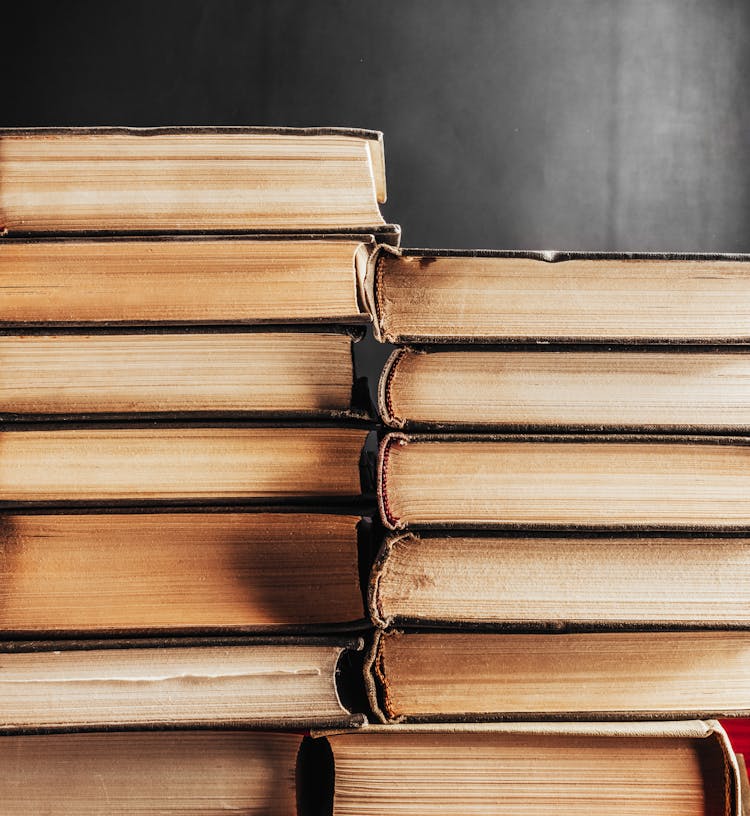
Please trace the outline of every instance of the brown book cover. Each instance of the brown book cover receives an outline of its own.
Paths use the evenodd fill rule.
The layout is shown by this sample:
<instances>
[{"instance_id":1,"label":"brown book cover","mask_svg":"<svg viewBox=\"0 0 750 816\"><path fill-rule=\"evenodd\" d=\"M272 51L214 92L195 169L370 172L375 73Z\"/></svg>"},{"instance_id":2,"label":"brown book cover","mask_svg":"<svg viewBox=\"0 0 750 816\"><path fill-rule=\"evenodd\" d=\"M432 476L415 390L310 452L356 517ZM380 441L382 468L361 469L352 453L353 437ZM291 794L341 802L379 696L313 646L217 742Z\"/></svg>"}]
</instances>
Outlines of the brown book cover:
<instances>
[{"instance_id":1,"label":"brown book cover","mask_svg":"<svg viewBox=\"0 0 750 816\"><path fill-rule=\"evenodd\" d=\"M736 754L739 774L739 787L741 807L740 810L742 816L748 816L750 813L750 784L748 780L748 775L747 766L743 754Z\"/></svg>"}]
</instances>

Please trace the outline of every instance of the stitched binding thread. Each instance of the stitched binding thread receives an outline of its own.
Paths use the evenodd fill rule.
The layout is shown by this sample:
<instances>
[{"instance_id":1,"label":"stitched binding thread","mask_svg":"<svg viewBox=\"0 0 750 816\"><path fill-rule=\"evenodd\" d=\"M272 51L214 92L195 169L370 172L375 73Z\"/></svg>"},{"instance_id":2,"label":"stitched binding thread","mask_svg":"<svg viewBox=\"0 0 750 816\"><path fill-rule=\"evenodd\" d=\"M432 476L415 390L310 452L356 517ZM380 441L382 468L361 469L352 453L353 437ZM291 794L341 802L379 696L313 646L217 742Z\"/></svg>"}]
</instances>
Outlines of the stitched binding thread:
<instances>
[{"instance_id":1,"label":"stitched binding thread","mask_svg":"<svg viewBox=\"0 0 750 816\"><path fill-rule=\"evenodd\" d=\"M383 269L385 261L385 252L381 249L379 252L375 267L374 284L373 282L377 313L375 316L381 333L383 333L383 301L381 291L381 285Z\"/></svg>"}]
</instances>

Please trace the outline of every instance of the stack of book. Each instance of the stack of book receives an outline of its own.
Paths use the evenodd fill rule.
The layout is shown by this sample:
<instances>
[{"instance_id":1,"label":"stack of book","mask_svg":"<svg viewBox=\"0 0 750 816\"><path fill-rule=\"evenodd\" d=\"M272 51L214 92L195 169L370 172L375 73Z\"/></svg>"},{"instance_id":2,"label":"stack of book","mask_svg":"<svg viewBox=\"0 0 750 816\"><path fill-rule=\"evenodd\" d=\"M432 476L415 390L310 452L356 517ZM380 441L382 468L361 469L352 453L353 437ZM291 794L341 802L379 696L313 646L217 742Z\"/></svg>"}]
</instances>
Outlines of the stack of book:
<instances>
[{"instance_id":1,"label":"stack of book","mask_svg":"<svg viewBox=\"0 0 750 816\"><path fill-rule=\"evenodd\" d=\"M744 775L717 717L747 714L750 697L750 450L745 443L750 417L750 268L745 257L584 255L399 250L399 229L383 222L378 205L386 194L380 133L332 129L85 130L0 131L0 434L1 535L0 794L3 814L293 813L349 815L611 813L627 816L738 816ZM381 441L376 473L369 473L368 437L375 425L353 362L352 345L372 318L377 338L399 344L379 380L380 415L392 430ZM373 565L370 546L375 486L387 537Z\"/></svg>"},{"instance_id":2,"label":"stack of book","mask_svg":"<svg viewBox=\"0 0 750 816\"><path fill-rule=\"evenodd\" d=\"M369 131L244 129L154 130L85 129L0 132L0 417L1 587L0 721L3 774L0 796L3 813L37 812L96 813L215 812L216 807L287 807L294 774L283 769L283 784L262 775L280 759L293 762L301 737L288 733L270 737L215 729L339 727L362 724L362 713L351 714L337 689L337 675L367 624L359 572L366 569L366 527L361 466L366 440L375 424L355 380L352 346L369 322L360 294L367 261L376 242L398 242L398 228L384 224L377 204L385 198L381 135ZM171 736L162 730L207 728Z\"/></svg>"},{"instance_id":3,"label":"stack of book","mask_svg":"<svg viewBox=\"0 0 750 816\"><path fill-rule=\"evenodd\" d=\"M467 742L522 740L515 721L548 721L522 730L525 755L513 754L526 785L493 779L493 795L511 795L513 804L492 812L532 812L536 796L579 814L585 800L608 812L667 812L726 812L732 803L714 795L731 776L724 763L693 765L692 782L666 758L692 719L748 715L750 695L750 452L745 435L750 425L750 268L747 257L435 251L382 248L371 269L367 288L379 338L398 344L380 378L379 409L392 431L382 439L377 472L381 520L390 531L373 570L369 592L370 616L379 628L368 661L367 682L373 709L384 724L413 723L402 743L456 745L439 723L486 722ZM541 734L554 734L565 752L537 779ZM616 767L599 738L604 732L623 754L617 782L596 770L599 762ZM445 776L433 786L448 797L456 780ZM702 745L699 756L722 756L719 748ZM641 761L655 774L642 789ZM719 728L706 726L728 749ZM645 735L668 737L645 746ZM472 792L487 804L478 781Z\"/></svg>"}]
</instances>

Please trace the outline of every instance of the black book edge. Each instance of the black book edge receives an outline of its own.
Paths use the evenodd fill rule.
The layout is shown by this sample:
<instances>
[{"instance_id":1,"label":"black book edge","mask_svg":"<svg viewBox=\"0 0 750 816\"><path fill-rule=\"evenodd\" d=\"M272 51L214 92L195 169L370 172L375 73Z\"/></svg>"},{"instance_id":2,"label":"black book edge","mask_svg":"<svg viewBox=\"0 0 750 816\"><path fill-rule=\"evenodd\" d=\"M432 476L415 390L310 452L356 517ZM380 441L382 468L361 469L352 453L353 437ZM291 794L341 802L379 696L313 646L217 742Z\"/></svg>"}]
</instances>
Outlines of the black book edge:
<instances>
[{"instance_id":1,"label":"black book edge","mask_svg":"<svg viewBox=\"0 0 750 816\"><path fill-rule=\"evenodd\" d=\"M316 136L324 135L343 136L382 141L383 133L377 130L359 128L327 126L299 127L277 126L166 126L144 127L118 126L60 126L0 128L0 136L14 136L73 135L124 135L145 137L163 135L212 134Z\"/></svg>"},{"instance_id":2,"label":"black book edge","mask_svg":"<svg viewBox=\"0 0 750 816\"><path fill-rule=\"evenodd\" d=\"M11 242L67 241L132 240L213 240L217 239L236 240L242 239L277 240L318 240L343 239L356 240L366 236L382 246L398 247L401 242L401 225L385 223L372 225L360 225L323 228L302 232L298 229L291 228L211 229L169 230L162 229L146 230L119 230L33 231L0 229L0 244Z\"/></svg>"},{"instance_id":3,"label":"black book edge","mask_svg":"<svg viewBox=\"0 0 750 816\"><path fill-rule=\"evenodd\" d=\"M678 261L739 261L750 262L750 253L721 253L634 251L609 252L605 251L524 250L482 249L418 248L403 248L395 254L407 257L423 257L427 259L432 257L501 258L519 258L536 260L547 263L557 263L569 260L655 260Z\"/></svg>"}]
</instances>

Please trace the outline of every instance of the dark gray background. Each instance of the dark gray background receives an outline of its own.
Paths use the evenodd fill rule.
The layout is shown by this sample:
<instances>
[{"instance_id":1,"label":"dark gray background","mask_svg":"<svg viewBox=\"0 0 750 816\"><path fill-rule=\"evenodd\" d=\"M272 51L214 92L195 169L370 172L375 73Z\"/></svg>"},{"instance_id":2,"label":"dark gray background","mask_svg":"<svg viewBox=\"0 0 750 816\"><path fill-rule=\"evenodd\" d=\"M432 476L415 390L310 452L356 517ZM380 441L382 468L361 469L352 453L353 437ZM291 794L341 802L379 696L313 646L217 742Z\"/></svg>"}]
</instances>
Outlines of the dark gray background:
<instances>
[{"instance_id":1,"label":"dark gray background","mask_svg":"<svg viewBox=\"0 0 750 816\"><path fill-rule=\"evenodd\" d=\"M748 247L750 128L747 101L750 72L750 3L733 0L346 0L149 0L43 3L26 0L3 9L0 51L3 126L224 124L229 125L340 125L384 130L389 193L385 217L402 225L404 246L627 250L745 251ZM363 368L374 374L380 355L367 343L359 353Z\"/></svg>"}]
</instances>

